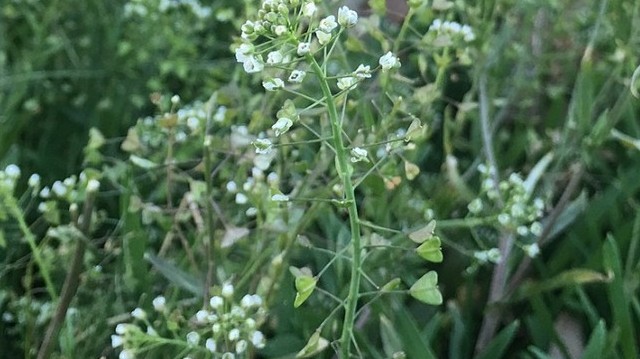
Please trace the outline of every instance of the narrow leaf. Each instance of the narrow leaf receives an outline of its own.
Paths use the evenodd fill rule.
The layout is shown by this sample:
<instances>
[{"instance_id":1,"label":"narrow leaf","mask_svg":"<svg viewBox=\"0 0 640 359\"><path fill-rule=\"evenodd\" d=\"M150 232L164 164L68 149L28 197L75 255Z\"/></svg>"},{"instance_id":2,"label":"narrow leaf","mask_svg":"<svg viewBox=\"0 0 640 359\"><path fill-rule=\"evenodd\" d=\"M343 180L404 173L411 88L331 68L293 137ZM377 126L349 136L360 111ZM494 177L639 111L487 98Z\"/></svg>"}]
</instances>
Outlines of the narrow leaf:
<instances>
[{"instance_id":1,"label":"narrow leaf","mask_svg":"<svg viewBox=\"0 0 640 359\"><path fill-rule=\"evenodd\" d=\"M584 359L599 359L604 357L604 352L606 344L606 331L604 321L600 320L596 327L593 331L584 351L582 357Z\"/></svg>"},{"instance_id":2,"label":"narrow leaf","mask_svg":"<svg viewBox=\"0 0 640 359\"><path fill-rule=\"evenodd\" d=\"M167 261L150 253L146 253L145 257L163 276L176 285L196 295L201 296L203 295L203 283L198 280L193 276L183 271Z\"/></svg>"},{"instance_id":3,"label":"narrow leaf","mask_svg":"<svg viewBox=\"0 0 640 359\"><path fill-rule=\"evenodd\" d=\"M485 349L476 359L491 359L502 358L506 350L511 343L519 327L519 321L516 320L500 332L488 345Z\"/></svg>"}]
</instances>

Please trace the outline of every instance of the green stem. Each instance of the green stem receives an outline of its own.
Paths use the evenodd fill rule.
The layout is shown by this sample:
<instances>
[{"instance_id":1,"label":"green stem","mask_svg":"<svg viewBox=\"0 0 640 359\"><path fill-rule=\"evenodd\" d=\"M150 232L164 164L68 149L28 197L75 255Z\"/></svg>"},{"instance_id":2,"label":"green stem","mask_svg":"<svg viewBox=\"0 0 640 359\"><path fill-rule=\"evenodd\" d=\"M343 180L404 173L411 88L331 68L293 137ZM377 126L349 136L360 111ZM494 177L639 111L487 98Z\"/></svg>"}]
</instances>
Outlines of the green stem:
<instances>
[{"instance_id":1,"label":"green stem","mask_svg":"<svg viewBox=\"0 0 640 359\"><path fill-rule=\"evenodd\" d=\"M204 177L206 184L205 214L206 220L206 232L204 240L205 253L207 265L207 272L204 285L204 290L203 305L207 304L210 289L214 282L214 269L216 264L220 263L219 258L221 249L218 241L213 240L215 231L214 216L214 211L212 202L213 196L212 160L211 156L212 146L212 138L207 134L205 134L204 141Z\"/></svg>"},{"instance_id":2,"label":"green stem","mask_svg":"<svg viewBox=\"0 0 640 359\"><path fill-rule=\"evenodd\" d=\"M39 269L46 286L49 294L53 302L56 302L58 298L55 288L51 279L47 265L45 264L40 251L35 241L35 237L28 227L15 199L13 197L9 196L5 202L11 214L18 221L18 225L24 236L31 250L34 259Z\"/></svg>"},{"instance_id":3,"label":"green stem","mask_svg":"<svg viewBox=\"0 0 640 359\"><path fill-rule=\"evenodd\" d=\"M348 154L343 142L341 122L339 117L334 98L332 94L324 72L318 63L311 55L307 55L307 59L310 64L313 71L317 76L326 104L330 121L333 138L333 144L335 149L338 172L343 184L344 194L348 210L351 234L351 242L353 254L353 258L351 264L351 276L349 290L346 300L345 314L340 342L341 348L341 353L340 357L345 359L349 358L352 337L359 292L361 275L359 269L361 265L361 240L360 225L356 200L348 162Z\"/></svg>"}]
</instances>

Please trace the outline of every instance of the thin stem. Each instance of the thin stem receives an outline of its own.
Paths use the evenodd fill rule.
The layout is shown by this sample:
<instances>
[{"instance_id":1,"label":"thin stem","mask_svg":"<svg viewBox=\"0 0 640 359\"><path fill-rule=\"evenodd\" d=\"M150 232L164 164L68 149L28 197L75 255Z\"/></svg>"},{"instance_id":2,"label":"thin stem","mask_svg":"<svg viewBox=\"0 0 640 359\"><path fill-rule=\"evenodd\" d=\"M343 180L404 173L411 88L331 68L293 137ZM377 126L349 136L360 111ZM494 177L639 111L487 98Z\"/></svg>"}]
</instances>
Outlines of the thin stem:
<instances>
[{"instance_id":1,"label":"thin stem","mask_svg":"<svg viewBox=\"0 0 640 359\"><path fill-rule=\"evenodd\" d=\"M82 220L76 225L83 235L81 238L74 238L77 242L70 268L66 276L55 313L46 331L44 339L37 355L37 359L45 359L49 358L53 344L57 339L59 331L63 323L70 305L78 289L82 272L83 262L89 236L95 196L95 192L87 192L87 197L84 206Z\"/></svg>"},{"instance_id":2,"label":"thin stem","mask_svg":"<svg viewBox=\"0 0 640 359\"><path fill-rule=\"evenodd\" d=\"M361 260L361 240L360 225L356 200L348 162L348 154L343 141L341 123L336 106L335 101L325 77L325 73L315 59L311 55L307 55L307 60L310 64L313 71L317 75L322 92L326 102L333 138L333 143L336 153L335 160L337 163L338 172L343 184L344 194L348 210L351 234L351 242L353 258L351 264L351 277L348 295L346 299L345 314L340 342L341 358L349 359L355 317L359 294L361 274L360 272Z\"/></svg>"},{"instance_id":3,"label":"thin stem","mask_svg":"<svg viewBox=\"0 0 640 359\"><path fill-rule=\"evenodd\" d=\"M57 301L58 297L46 264L45 264L40 251L35 241L35 238L33 234L30 230L18 206L18 204L12 196L8 196L6 203L10 213L18 221L18 225L26 240L31 250L34 259L39 269L46 286L49 295L54 302Z\"/></svg>"}]
</instances>

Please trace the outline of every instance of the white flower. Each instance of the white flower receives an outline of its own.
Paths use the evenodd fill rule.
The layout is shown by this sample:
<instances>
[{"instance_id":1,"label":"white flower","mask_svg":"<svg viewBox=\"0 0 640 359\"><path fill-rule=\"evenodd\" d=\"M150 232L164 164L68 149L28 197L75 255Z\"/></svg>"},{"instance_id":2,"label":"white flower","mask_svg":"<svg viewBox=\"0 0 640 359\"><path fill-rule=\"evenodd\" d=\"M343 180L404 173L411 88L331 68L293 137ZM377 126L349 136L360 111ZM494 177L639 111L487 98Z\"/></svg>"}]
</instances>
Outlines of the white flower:
<instances>
[{"instance_id":1,"label":"white flower","mask_svg":"<svg viewBox=\"0 0 640 359\"><path fill-rule=\"evenodd\" d=\"M527 226L521 225L522 226L518 226L516 230L519 235L522 236L526 236L529 232L529 228Z\"/></svg>"},{"instance_id":2,"label":"white flower","mask_svg":"<svg viewBox=\"0 0 640 359\"><path fill-rule=\"evenodd\" d=\"M99 189L100 185L100 183L99 181L95 179L92 179L88 181L87 186L87 192L95 192Z\"/></svg>"},{"instance_id":3,"label":"white flower","mask_svg":"<svg viewBox=\"0 0 640 359\"><path fill-rule=\"evenodd\" d=\"M429 31L433 31L437 32L441 28L442 24L442 20L440 19L435 19L431 25L430 26L428 30Z\"/></svg>"},{"instance_id":4,"label":"white flower","mask_svg":"<svg viewBox=\"0 0 640 359\"><path fill-rule=\"evenodd\" d=\"M187 343L191 345L198 345L200 339L200 335L196 332L192 331L186 335Z\"/></svg>"},{"instance_id":5,"label":"white flower","mask_svg":"<svg viewBox=\"0 0 640 359\"><path fill-rule=\"evenodd\" d=\"M298 45L297 49L297 53L299 56L303 56L309 53L310 51L310 43L308 42L300 42Z\"/></svg>"},{"instance_id":6,"label":"white flower","mask_svg":"<svg viewBox=\"0 0 640 359\"><path fill-rule=\"evenodd\" d=\"M502 214L498 215L498 222L503 225L507 225L511 221L511 217L510 215L505 213L500 213Z\"/></svg>"},{"instance_id":7,"label":"white flower","mask_svg":"<svg viewBox=\"0 0 640 359\"><path fill-rule=\"evenodd\" d=\"M222 359L235 359L235 357L234 353L228 352L227 352L222 355Z\"/></svg>"},{"instance_id":8,"label":"white flower","mask_svg":"<svg viewBox=\"0 0 640 359\"><path fill-rule=\"evenodd\" d=\"M38 174L34 173L29 177L28 182L29 187L38 187L40 184L40 177Z\"/></svg>"},{"instance_id":9,"label":"white flower","mask_svg":"<svg viewBox=\"0 0 640 359\"><path fill-rule=\"evenodd\" d=\"M487 251L487 256L488 260L496 264L500 262L502 258L501 259L501 254L499 250L496 248L492 248Z\"/></svg>"},{"instance_id":10,"label":"white flower","mask_svg":"<svg viewBox=\"0 0 640 359\"><path fill-rule=\"evenodd\" d=\"M313 1L308 1L310 2L305 3L302 8L302 12L303 16L307 17L311 17L316 13L317 9L317 7Z\"/></svg>"},{"instance_id":11,"label":"white flower","mask_svg":"<svg viewBox=\"0 0 640 359\"><path fill-rule=\"evenodd\" d=\"M254 49L253 45L247 43L243 43L235 50L235 54L237 62L245 63L244 62L248 59L250 54L252 53Z\"/></svg>"},{"instance_id":12,"label":"white flower","mask_svg":"<svg viewBox=\"0 0 640 359\"><path fill-rule=\"evenodd\" d=\"M482 211L483 207L482 199L476 198L468 204L468 208L469 212L474 213L472 214L477 214Z\"/></svg>"},{"instance_id":13,"label":"white flower","mask_svg":"<svg viewBox=\"0 0 640 359\"><path fill-rule=\"evenodd\" d=\"M469 42L473 42L471 41L475 40L475 35L472 29L469 25L463 25L461 31L464 41Z\"/></svg>"},{"instance_id":14,"label":"white flower","mask_svg":"<svg viewBox=\"0 0 640 359\"><path fill-rule=\"evenodd\" d=\"M211 338L208 338L205 343L205 345L206 349L210 351L211 353L215 353L217 348L217 346L215 340Z\"/></svg>"},{"instance_id":15,"label":"white flower","mask_svg":"<svg viewBox=\"0 0 640 359\"><path fill-rule=\"evenodd\" d=\"M339 79L338 78L337 85L340 90L353 89L355 88L356 80L354 77L348 76L349 77L344 77Z\"/></svg>"},{"instance_id":16,"label":"white flower","mask_svg":"<svg viewBox=\"0 0 640 359\"><path fill-rule=\"evenodd\" d=\"M199 323L206 323L210 314L208 311L204 310L200 310L195 314L196 322Z\"/></svg>"},{"instance_id":17,"label":"white flower","mask_svg":"<svg viewBox=\"0 0 640 359\"><path fill-rule=\"evenodd\" d=\"M248 217L254 217L256 216L258 212L257 208L253 207L249 207L245 212L245 215Z\"/></svg>"},{"instance_id":18,"label":"white flower","mask_svg":"<svg viewBox=\"0 0 640 359\"><path fill-rule=\"evenodd\" d=\"M288 79L289 82L296 83L301 83L306 75L306 72L299 70L293 70L291 74Z\"/></svg>"},{"instance_id":19,"label":"white flower","mask_svg":"<svg viewBox=\"0 0 640 359\"><path fill-rule=\"evenodd\" d=\"M542 226L540 222L533 222L530 226L529 231L535 236L540 236L542 232Z\"/></svg>"},{"instance_id":20,"label":"white flower","mask_svg":"<svg viewBox=\"0 0 640 359\"><path fill-rule=\"evenodd\" d=\"M358 15L356 11L350 9L346 6L341 6L343 7L339 8L338 15L338 23L342 26L347 28L352 27L356 24L358 19Z\"/></svg>"},{"instance_id":21,"label":"white flower","mask_svg":"<svg viewBox=\"0 0 640 359\"><path fill-rule=\"evenodd\" d=\"M253 318L247 318L244 323L245 327L250 329L255 328L257 323L256 322Z\"/></svg>"},{"instance_id":22,"label":"white flower","mask_svg":"<svg viewBox=\"0 0 640 359\"><path fill-rule=\"evenodd\" d=\"M135 308L131 313L132 316L137 319L144 320L146 317L146 313L143 309L139 308Z\"/></svg>"},{"instance_id":23,"label":"white flower","mask_svg":"<svg viewBox=\"0 0 640 359\"><path fill-rule=\"evenodd\" d=\"M280 136L282 134L286 133L291 127L293 123L294 122L290 119L285 117L282 117L277 120L277 122L271 127L274 131L276 136Z\"/></svg>"},{"instance_id":24,"label":"white flower","mask_svg":"<svg viewBox=\"0 0 640 359\"><path fill-rule=\"evenodd\" d=\"M124 341L122 337L118 335L111 335L111 344L112 348L115 348L120 346L123 345Z\"/></svg>"},{"instance_id":25,"label":"white flower","mask_svg":"<svg viewBox=\"0 0 640 359\"><path fill-rule=\"evenodd\" d=\"M45 186L40 192L39 194L41 198L46 199L50 197L50 188Z\"/></svg>"},{"instance_id":26,"label":"white flower","mask_svg":"<svg viewBox=\"0 0 640 359\"><path fill-rule=\"evenodd\" d=\"M64 197L66 194L68 189L67 188L61 181L55 181L53 185L52 186L52 191L59 197Z\"/></svg>"},{"instance_id":27,"label":"white flower","mask_svg":"<svg viewBox=\"0 0 640 359\"><path fill-rule=\"evenodd\" d=\"M239 329L235 328L234 328L230 330L228 336L229 341L234 341L240 338L240 333Z\"/></svg>"},{"instance_id":28,"label":"white flower","mask_svg":"<svg viewBox=\"0 0 640 359\"><path fill-rule=\"evenodd\" d=\"M115 329L116 334L120 335L124 335L134 327L132 324L122 323L121 323L117 325Z\"/></svg>"},{"instance_id":29,"label":"white flower","mask_svg":"<svg viewBox=\"0 0 640 359\"><path fill-rule=\"evenodd\" d=\"M232 284L230 283L224 283L222 288L221 293L223 297L228 298L232 296L234 292L234 288Z\"/></svg>"},{"instance_id":30,"label":"white flower","mask_svg":"<svg viewBox=\"0 0 640 359\"><path fill-rule=\"evenodd\" d=\"M155 329L153 327L149 326L148 326L146 331L147 335L152 336L159 336L159 335Z\"/></svg>"},{"instance_id":31,"label":"white flower","mask_svg":"<svg viewBox=\"0 0 640 359\"><path fill-rule=\"evenodd\" d=\"M170 100L171 100L171 103L175 105L179 103L180 101L180 96L178 95L173 95Z\"/></svg>"},{"instance_id":32,"label":"white flower","mask_svg":"<svg viewBox=\"0 0 640 359\"><path fill-rule=\"evenodd\" d=\"M227 108L226 106L219 106L214 116L213 117L214 121L218 122L222 122L224 119L226 114Z\"/></svg>"},{"instance_id":33,"label":"white flower","mask_svg":"<svg viewBox=\"0 0 640 359\"><path fill-rule=\"evenodd\" d=\"M262 82L263 87L268 91L276 91L276 90L284 87L284 81L279 78L272 78L270 79Z\"/></svg>"},{"instance_id":34,"label":"white flower","mask_svg":"<svg viewBox=\"0 0 640 359\"><path fill-rule=\"evenodd\" d=\"M166 309L166 298L163 296L158 296L153 299L152 304L155 310L159 312L164 312Z\"/></svg>"},{"instance_id":35,"label":"white flower","mask_svg":"<svg viewBox=\"0 0 640 359\"><path fill-rule=\"evenodd\" d=\"M272 142L268 139L256 139L253 143L254 146L257 154L269 154L273 146Z\"/></svg>"},{"instance_id":36,"label":"white flower","mask_svg":"<svg viewBox=\"0 0 640 359\"><path fill-rule=\"evenodd\" d=\"M241 306L245 308L250 308L254 306L260 306L262 303L262 299L259 295L255 294L256 295L250 295L248 294L244 296L243 297L241 301Z\"/></svg>"},{"instance_id":37,"label":"white flower","mask_svg":"<svg viewBox=\"0 0 640 359\"><path fill-rule=\"evenodd\" d=\"M246 351L247 347L247 343L246 340L241 340L236 343L235 350L237 354L240 354Z\"/></svg>"},{"instance_id":38,"label":"white flower","mask_svg":"<svg viewBox=\"0 0 640 359\"><path fill-rule=\"evenodd\" d=\"M218 334L220 332L222 328L220 323L214 323L212 326L212 330L213 334Z\"/></svg>"},{"instance_id":39,"label":"white flower","mask_svg":"<svg viewBox=\"0 0 640 359\"><path fill-rule=\"evenodd\" d=\"M330 40L331 38L331 34L327 32L325 32L321 30L317 30L316 33L316 35L320 44L323 45L327 44Z\"/></svg>"},{"instance_id":40,"label":"white flower","mask_svg":"<svg viewBox=\"0 0 640 359\"><path fill-rule=\"evenodd\" d=\"M385 72L393 68L400 67L400 63L399 58L395 56L392 52L389 51L379 59L379 63L382 68L382 71Z\"/></svg>"},{"instance_id":41,"label":"white flower","mask_svg":"<svg viewBox=\"0 0 640 359\"><path fill-rule=\"evenodd\" d=\"M267 56L267 64L273 65L282 63L283 59L283 56L281 52L279 51L271 51L273 52L269 52Z\"/></svg>"},{"instance_id":42,"label":"white flower","mask_svg":"<svg viewBox=\"0 0 640 359\"><path fill-rule=\"evenodd\" d=\"M540 252L540 249L537 243L534 243L530 245L524 245L523 248L528 257L533 258L537 256Z\"/></svg>"},{"instance_id":43,"label":"white flower","mask_svg":"<svg viewBox=\"0 0 640 359\"><path fill-rule=\"evenodd\" d=\"M319 22L318 29L326 33L331 33L338 25L336 21L335 20L335 16L331 15L323 19Z\"/></svg>"},{"instance_id":44,"label":"white flower","mask_svg":"<svg viewBox=\"0 0 640 359\"><path fill-rule=\"evenodd\" d=\"M356 78L360 79L371 78L371 70L369 65L366 65L360 64L353 74Z\"/></svg>"},{"instance_id":45,"label":"white flower","mask_svg":"<svg viewBox=\"0 0 640 359\"><path fill-rule=\"evenodd\" d=\"M252 55L247 57L247 58L243 63L243 67L246 73L256 73L262 71L264 67L264 64L256 57Z\"/></svg>"},{"instance_id":46,"label":"white flower","mask_svg":"<svg viewBox=\"0 0 640 359\"><path fill-rule=\"evenodd\" d=\"M230 181L226 183L226 188L228 192L233 193L237 192L238 187L235 181Z\"/></svg>"},{"instance_id":47,"label":"white flower","mask_svg":"<svg viewBox=\"0 0 640 359\"><path fill-rule=\"evenodd\" d=\"M265 345L265 340L264 336L261 332L256 330L251 335L250 340L251 342L254 346L255 347L259 349L263 348Z\"/></svg>"},{"instance_id":48,"label":"white flower","mask_svg":"<svg viewBox=\"0 0 640 359\"><path fill-rule=\"evenodd\" d=\"M289 197L281 193L277 193L277 194L272 195L271 200L275 202L285 202L289 201Z\"/></svg>"},{"instance_id":49,"label":"white flower","mask_svg":"<svg viewBox=\"0 0 640 359\"><path fill-rule=\"evenodd\" d=\"M9 178L16 179L20 176L21 172L19 167L17 165L13 164L9 164L5 169L4 171L5 173Z\"/></svg>"},{"instance_id":50,"label":"white flower","mask_svg":"<svg viewBox=\"0 0 640 359\"><path fill-rule=\"evenodd\" d=\"M351 149L350 154L351 152L351 162L359 162L363 161L368 162L368 151L359 147L354 147L356 148Z\"/></svg>"},{"instance_id":51,"label":"white flower","mask_svg":"<svg viewBox=\"0 0 640 359\"><path fill-rule=\"evenodd\" d=\"M286 26L282 25L276 25L273 30L273 31L276 35L277 36L282 36L288 32L288 30Z\"/></svg>"},{"instance_id":52,"label":"white flower","mask_svg":"<svg viewBox=\"0 0 640 359\"><path fill-rule=\"evenodd\" d=\"M130 350L124 350L119 354L118 358L121 359L134 359L135 357L134 353Z\"/></svg>"},{"instance_id":53,"label":"white flower","mask_svg":"<svg viewBox=\"0 0 640 359\"><path fill-rule=\"evenodd\" d=\"M248 201L248 199L246 195L242 193L237 193L235 197L235 200L236 204L242 205L247 203Z\"/></svg>"}]
</instances>

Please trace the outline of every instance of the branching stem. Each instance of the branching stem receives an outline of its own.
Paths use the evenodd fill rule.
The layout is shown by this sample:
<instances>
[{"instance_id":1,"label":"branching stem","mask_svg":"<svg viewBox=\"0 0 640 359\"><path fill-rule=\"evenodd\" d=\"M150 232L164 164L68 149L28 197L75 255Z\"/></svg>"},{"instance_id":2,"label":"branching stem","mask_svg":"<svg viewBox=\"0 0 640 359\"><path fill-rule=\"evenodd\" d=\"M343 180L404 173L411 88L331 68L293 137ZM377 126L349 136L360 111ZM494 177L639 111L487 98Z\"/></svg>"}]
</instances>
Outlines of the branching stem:
<instances>
[{"instance_id":1,"label":"branching stem","mask_svg":"<svg viewBox=\"0 0 640 359\"><path fill-rule=\"evenodd\" d=\"M344 197L347 207L350 225L352 254L351 269L351 276L348 295L345 301L345 313L340 342L340 357L345 359L350 357L351 342L359 294L361 274L360 270L361 262L361 241L360 224L352 179L349 167L347 150L345 147L342 135L342 128L335 101L323 69L311 55L307 55L307 59L313 71L317 76L325 101L328 112L333 137L332 141L335 151L335 159L344 191Z\"/></svg>"}]
</instances>

